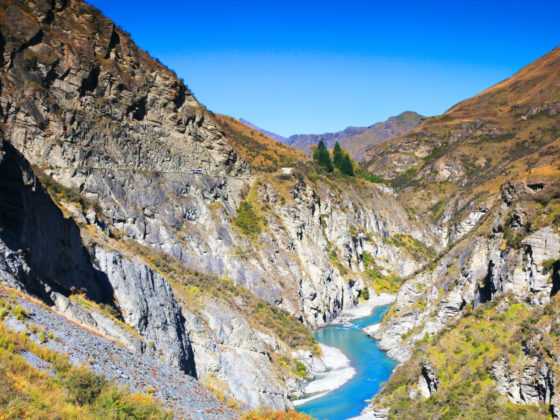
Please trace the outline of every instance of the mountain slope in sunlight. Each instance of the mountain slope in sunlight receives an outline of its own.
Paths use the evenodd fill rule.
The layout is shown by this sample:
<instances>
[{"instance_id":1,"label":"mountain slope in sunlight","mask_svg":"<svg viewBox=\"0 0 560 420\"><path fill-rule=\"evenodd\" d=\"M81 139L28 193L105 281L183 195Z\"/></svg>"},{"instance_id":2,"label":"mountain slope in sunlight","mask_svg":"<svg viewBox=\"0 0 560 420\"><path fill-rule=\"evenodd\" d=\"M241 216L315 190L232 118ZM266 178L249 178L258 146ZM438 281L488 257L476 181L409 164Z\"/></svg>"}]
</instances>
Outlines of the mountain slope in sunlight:
<instances>
[{"instance_id":1,"label":"mountain slope in sunlight","mask_svg":"<svg viewBox=\"0 0 560 420\"><path fill-rule=\"evenodd\" d=\"M281 166L291 166L299 162L308 161L309 157L303 152L280 142L259 131L255 128L234 118L227 116L218 114L216 117L235 151L256 170L270 172L278 170Z\"/></svg>"}]
</instances>

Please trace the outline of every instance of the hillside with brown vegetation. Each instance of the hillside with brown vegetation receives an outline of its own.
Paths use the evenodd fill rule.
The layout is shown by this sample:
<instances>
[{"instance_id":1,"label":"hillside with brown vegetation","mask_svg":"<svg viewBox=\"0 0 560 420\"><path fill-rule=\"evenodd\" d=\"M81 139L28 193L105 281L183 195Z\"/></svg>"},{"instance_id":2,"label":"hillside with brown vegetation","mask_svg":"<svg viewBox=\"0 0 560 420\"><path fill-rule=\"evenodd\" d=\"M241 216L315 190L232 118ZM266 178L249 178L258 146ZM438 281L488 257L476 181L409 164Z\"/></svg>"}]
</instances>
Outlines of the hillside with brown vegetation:
<instances>
[{"instance_id":1,"label":"hillside with brown vegetation","mask_svg":"<svg viewBox=\"0 0 560 420\"><path fill-rule=\"evenodd\" d=\"M261 171L270 172L278 170L281 166L291 166L299 162L308 161L309 157L305 153L301 151L279 142L234 118L224 115L217 114L216 118L220 124L235 151L256 170Z\"/></svg>"},{"instance_id":2,"label":"hillside with brown vegetation","mask_svg":"<svg viewBox=\"0 0 560 420\"><path fill-rule=\"evenodd\" d=\"M558 164L560 153L560 47L524 68L510 78L456 105L440 116L428 118L410 133L368 150L366 164L369 171L400 191L400 196L409 207L414 207L416 211L436 219L453 214L469 201L481 203L490 200L506 182L520 179L529 184L547 184L560 176Z\"/></svg>"},{"instance_id":3,"label":"hillside with brown vegetation","mask_svg":"<svg viewBox=\"0 0 560 420\"><path fill-rule=\"evenodd\" d=\"M508 79L453 107L443 115L427 119L411 133L370 150L367 165L378 181L390 185L408 209L410 218L436 222L445 248L425 269L408 278L400 289L395 303L375 334L381 346L402 361L385 387L373 400L371 409L391 419L436 418L560 418L560 400L557 391L560 348L558 341L558 293L560 282L560 49L557 48Z\"/></svg>"}]
</instances>

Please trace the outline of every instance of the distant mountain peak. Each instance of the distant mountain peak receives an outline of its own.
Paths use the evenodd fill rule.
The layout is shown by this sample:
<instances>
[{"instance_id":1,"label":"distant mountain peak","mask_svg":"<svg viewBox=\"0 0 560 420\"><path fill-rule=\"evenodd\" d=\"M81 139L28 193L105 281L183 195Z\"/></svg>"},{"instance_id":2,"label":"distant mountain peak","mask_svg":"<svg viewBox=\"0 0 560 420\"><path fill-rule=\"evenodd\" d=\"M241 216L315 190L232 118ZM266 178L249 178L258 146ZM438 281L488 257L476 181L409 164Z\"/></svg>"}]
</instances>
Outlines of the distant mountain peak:
<instances>
[{"instance_id":1,"label":"distant mountain peak","mask_svg":"<svg viewBox=\"0 0 560 420\"><path fill-rule=\"evenodd\" d=\"M286 138L282 136L272 132L266 130L254 124L249 121L239 117L239 121L248 126L264 134L277 141L284 143L286 143Z\"/></svg>"},{"instance_id":2,"label":"distant mountain peak","mask_svg":"<svg viewBox=\"0 0 560 420\"><path fill-rule=\"evenodd\" d=\"M334 147L335 143L338 142L350 153L355 160L359 161L363 159L365 155L365 150L372 146L383 142L407 133L418 125L424 117L413 111L405 111L400 114L389 118L386 121L377 123L367 127L348 126L344 130L320 134L296 134L287 138L268 131L257 126L244 119L238 119L243 123L263 133L276 140L303 151L310 154L310 146L317 144L322 140L329 149Z\"/></svg>"}]
</instances>

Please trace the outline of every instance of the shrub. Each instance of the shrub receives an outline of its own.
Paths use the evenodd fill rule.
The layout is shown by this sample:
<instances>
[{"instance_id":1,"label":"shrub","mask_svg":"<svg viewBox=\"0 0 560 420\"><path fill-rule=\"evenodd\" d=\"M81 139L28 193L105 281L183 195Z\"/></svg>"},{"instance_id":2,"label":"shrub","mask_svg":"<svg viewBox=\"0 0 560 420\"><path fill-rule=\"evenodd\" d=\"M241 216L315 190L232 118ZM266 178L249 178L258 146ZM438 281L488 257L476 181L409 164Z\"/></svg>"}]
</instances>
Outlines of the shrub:
<instances>
[{"instance_id":1,"label":"shrub","mask_svg":"<svg viewBox=\"0 0 560 420\"><path fill-rule=\"evenodd\" d=\"M242 230L245 235L252 237L257 237L261 232L263 223L262 218L257 215L252 205L249 201L245 200L240 205L237 211L237 218L234 223L238 227Z\"/></svg>"},{"instance_id":2,"label":"shrub","mask_svg":"<svg viewBox=\"0 0 560 420\"><path fill-rule=\"evenodd\" d=\"M383 178L376 175L374 175L368 172L361 169L359 169L356 171L358 175L370 182L375 183L387 183L387 180L383 179Z\"/></svg>"},{"instance_id":3,"label":"shrub","mask_svg":"<svg viewBox=\"0 0 560 420\"><path fill-rule=\"evenodd\" d=\"M26 312L24 308L19 305L18 305L12 309L13 316L14 315L18 320L22 321L28 317L28 313Z\"/></svg>"},{"instance_id":4,"label":"shrub","mask_svg":"<svg viewBox=\"0 0 560 420\"><path fill-rule=\"evenodd\" d=\"M105 380L103 376L99 375L84 367L80 367L76 368L72 368L64 377L64 384L68 389L74 401L80 405L91 404L101 392L105 384Z\"/></svg>"},{"instance_id":5,"label":"shrub","mask_svg":"<svg viewBox=\"0 0 560 420\"><path fill-rule=\"evenodd\" d=\"M543 262L543 274L549 274L553 271L554 267L557 262L557 260L553 259L548 259Z\"/></svg>"},{"instance_id":6,"label":"shrub","mask_svg":"<svg viewBox=\"0 0 560 420\"><path fill-rule=\"evenodd\" d=\"M436 160L443 155L446 150L446 146L437 146L432 149L431 153L423 159L427 162L435 161Z\"/></svg>"},{"instance_id":7,"label":"shrub","mask_svg":"<svg viewBox=\"0 0 560 420\"><path fill-rule=\"evenodd\" d=\"M297 360L295 361L296 371L297 376L302 377L306 377L307 375L307 369L305 365L301 362Z\"/></svg>"},{"instance_id":8,"label":"shrub","mask_svg":"<svg viewBox=\"0 0 560 420\"><path fill-rule=\"evenodd\" d=\"M359 297L364 299L365 300L369 300L370 296L369 292L369 288L365 287L367 288L362 289L359 294Z\"/></svg>"},{"instance_id":9,"label":"shrub","mask_svg":"<svg viewBox=\"0 0 560 420\"><path fill-rule=\"evenodd\" d=\"M113 306L108 304L102 303L100 303L99 306L100 309L105 312L111 316L116 318L120 316L120 314L118 310Z\"/></svg>"},{"instance_id":10,"label":"shrub","mask_svg":"<svg viewBox=\"0 0 560 420\"><path fill-rule=\"evenodd\" d=\"M242 418L242 420L312 420L312 418L305 414L297 412L293 410L285 412L283 411L276 411L269 409L262 409L258 411L252 411L246 414Z\"/></svg>"},{"instance_id":11,"label":"shrub","mask_svg":"<svg viewBox=\"0 0 560 420\"><path fill-rule=\"evenodd\" d=\"M119 419L171 419L174 417L169 413L162 412L154 401L149 397L136 394L132 395L123 389L113 387L108 393L108 395L102 399L104 407L112 411L114 418Z\"/></svg>"}]
</instances>

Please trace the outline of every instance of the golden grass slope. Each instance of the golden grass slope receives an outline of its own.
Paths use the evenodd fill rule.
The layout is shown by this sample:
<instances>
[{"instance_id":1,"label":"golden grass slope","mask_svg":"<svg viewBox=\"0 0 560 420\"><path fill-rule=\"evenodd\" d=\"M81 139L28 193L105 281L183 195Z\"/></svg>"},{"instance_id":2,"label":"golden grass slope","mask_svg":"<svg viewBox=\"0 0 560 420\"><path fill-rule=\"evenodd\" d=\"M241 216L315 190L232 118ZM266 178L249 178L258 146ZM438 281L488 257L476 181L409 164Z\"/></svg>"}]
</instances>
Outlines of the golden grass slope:
<instances>
[{"instance_id":1,"label":"golden grass slope","mask_svg":"<svg viewBox=\"0 0 560 420\"><path fill-rule=\"evenodd\" d=\"M309 157L303 152L275 140L234 118L224 115L216 114L215 117L223 129L232 146L239 155L250 164L252 168L258 171L269 172L273 172L284 166L292 166L304 161L308 161Z\"/></svg>"}]
</instances>

